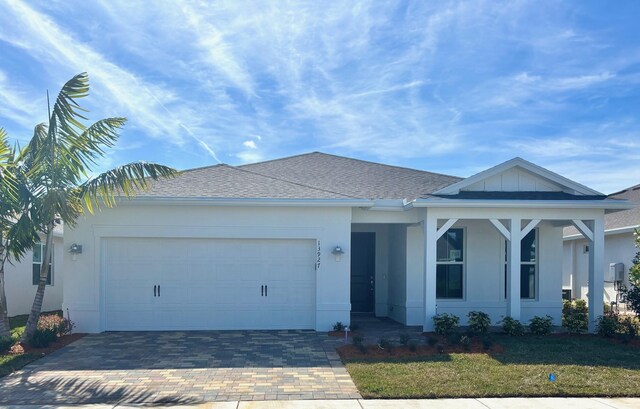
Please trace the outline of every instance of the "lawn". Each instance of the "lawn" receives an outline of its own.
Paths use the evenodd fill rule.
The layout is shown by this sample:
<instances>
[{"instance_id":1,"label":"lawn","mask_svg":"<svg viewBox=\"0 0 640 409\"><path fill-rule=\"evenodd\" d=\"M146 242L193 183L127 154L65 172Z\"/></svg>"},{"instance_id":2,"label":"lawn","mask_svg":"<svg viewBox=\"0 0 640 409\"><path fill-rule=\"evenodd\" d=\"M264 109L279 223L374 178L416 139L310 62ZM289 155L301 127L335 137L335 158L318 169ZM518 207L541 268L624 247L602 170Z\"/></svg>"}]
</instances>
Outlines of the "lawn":
<instances>
[{"instance_id":1,"label":"lawn","mask_svg":"<svg viewBox=\"0 0 640 409\"><path fill-rule=\"evenodd\" d=\"M417 358L382 358L346 359L344 364L364 398L432 398L457 397L544 396L640 396L640 348L616 343L594 336L560 337L556 336L538 337L531 336L510 338L505 336L497 336L496 341L504 347L504 352L491 354L481 353L463 353L439 354ZM557 377L553 383L548 379L551 372Z\"/></svg>"},{"instance_id":2,"label":"lawn","mask_svg":"<svg viewBox=\"0 0 640 409\"><path fill-rule=\"evenodd\" d=\"M0 354L0 377L4 376L18 369L39 358L39 355L34 354L6 355ZM28 316L29 315L22 315L9 318L10 323L12 338L17 339L21 336L24 331Z\"/></svg>"}]
</instances>

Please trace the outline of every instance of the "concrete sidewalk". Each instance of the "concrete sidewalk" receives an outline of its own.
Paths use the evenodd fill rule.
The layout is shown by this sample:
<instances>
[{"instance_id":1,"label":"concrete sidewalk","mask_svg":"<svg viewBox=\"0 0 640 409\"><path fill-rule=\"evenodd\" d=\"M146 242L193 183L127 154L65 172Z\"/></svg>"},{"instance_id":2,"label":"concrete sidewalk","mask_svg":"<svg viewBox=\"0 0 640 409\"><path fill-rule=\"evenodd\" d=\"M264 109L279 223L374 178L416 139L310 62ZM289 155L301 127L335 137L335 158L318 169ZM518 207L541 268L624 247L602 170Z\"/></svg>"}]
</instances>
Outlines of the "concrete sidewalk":
<instances>
[{"instance_id":1,"label":"concrete sidewalk","mask_svg":"<svg viewBox=\"0 0 640 409\"><path fill-rule=\"evenodd\" d=\"M585 409L640 409L640 398L483 398L481 399L455 399L391 400L312 400L290 401L239 401L208 403L196 405L172 406L159 406L165 409L174 408L213 409L564 409L568 408ZM88 408L92 409L139 408L146 405L109 405L31 406L9 405L2 408L30 409L35 408Z\"/></svg>"}]
</instances>

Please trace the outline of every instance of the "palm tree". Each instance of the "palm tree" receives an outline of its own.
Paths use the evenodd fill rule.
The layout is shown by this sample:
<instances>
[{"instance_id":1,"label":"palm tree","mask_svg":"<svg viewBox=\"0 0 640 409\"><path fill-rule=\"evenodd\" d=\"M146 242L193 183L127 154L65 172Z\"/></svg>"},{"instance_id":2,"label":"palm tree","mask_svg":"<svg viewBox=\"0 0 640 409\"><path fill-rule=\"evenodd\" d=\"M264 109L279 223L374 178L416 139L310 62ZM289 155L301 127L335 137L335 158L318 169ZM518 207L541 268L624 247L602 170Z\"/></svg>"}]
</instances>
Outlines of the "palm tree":
<instances>
[{"instance_id":1,"label":"palm tree","mask_svg":"<svg viewBox=\"0 0 640 409\"><path fill-rule=\"evenodd\" d=\"M45 239L39 282L32 307L22 339L27 341L34 335L41 310L51 260L53 233L55 226L62 222L69 227L73 227L78 217L86 211L92 212L95 207L104 206L111 207L116 205L116 198L120 196L131 197L148 187L149 179L155 180L162 177L172 177L177 173L174 169L161 165L143 162L130 163L92 177L92 169L105 154L105 148L113 147L118 138L118 131L126 122L125 118L109 118L100 120L87 127L83 124L85 111L76 101L89 95L89 82L87 73L81 73L70 80L63 86L49 114L49 121L36 126L33 136L22 157L28 172L28 189L32 194L32 219Z\"/></svg>"},{"instance_id":2,"label":"palm tree","mask_svg":"<svg viewBox=\"0 0 640 409\"><path fill-rule=\"evenodd\" d=\"M17 160L20 155L19 149L9 147L7 140L7 133L0 127L0 338L9 338L10 334L5 287L5 265L9 260L18 261L32 247L38 239L37 232L30 218L29 209L29 194L24 187L25 176L23 172L24 169Z\"/></svg>"}]
</instances>

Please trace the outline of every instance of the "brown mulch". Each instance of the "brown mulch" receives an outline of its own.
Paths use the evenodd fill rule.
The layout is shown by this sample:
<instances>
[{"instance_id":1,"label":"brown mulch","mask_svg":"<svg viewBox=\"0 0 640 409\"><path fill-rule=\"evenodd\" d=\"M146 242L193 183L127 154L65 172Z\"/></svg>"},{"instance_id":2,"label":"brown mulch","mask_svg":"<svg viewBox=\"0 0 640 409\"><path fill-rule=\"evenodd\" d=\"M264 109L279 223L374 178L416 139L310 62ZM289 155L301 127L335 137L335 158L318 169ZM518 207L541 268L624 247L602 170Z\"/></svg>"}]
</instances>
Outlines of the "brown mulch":
<instances>
[{"instance_id":1,"label":"brown mulch","mask_svg":"<svg viewBox=\"0 0 640 409\"><path fill-rule=\"evenodd\" d=\"M332 331L328 332L328 336L340 338L340 337L344 338L344 330L342 331ZM348 336L349 338L360 335L359 334L359 333L354 331L350 331L348 332Z\"/></svg>"},{"instance_id":2,"label":"brown mulch","mask_svg":"<svg viewBox=\"0 0 640 409\"><path fill-rule=\"evenodd\" d=\"M45 348L34 348L26 343L21 342L16 344L12 346L9 353L14 355L23 354L31 354L44 356L49 354L70 344L87 335L83 333L75 333L73 334L65 335L57 339L56 341Z\"/></svg>"},{"instance_id":3,"label":"brown mulch","mask_svg":"<svg viewBox=\"0 0 640 409\"><path fill-rule=\"evenodd\" d=\"M377 345L368 345L365 354L353 345L344 345L336 348L338 353L342 359L359 358L382 358L427 357L443 354L455 353L472 354L476 354L480 353L487 354L496 354L504 352L504 347L494 342L488 349L484 348L480 339L472 338L470 344L465 346L458 344L447 344L443 337L435 346L425 345L418 345L413 352L408 346L394 346L390 350L384 349Z\"/></svg>"}]
</instances>

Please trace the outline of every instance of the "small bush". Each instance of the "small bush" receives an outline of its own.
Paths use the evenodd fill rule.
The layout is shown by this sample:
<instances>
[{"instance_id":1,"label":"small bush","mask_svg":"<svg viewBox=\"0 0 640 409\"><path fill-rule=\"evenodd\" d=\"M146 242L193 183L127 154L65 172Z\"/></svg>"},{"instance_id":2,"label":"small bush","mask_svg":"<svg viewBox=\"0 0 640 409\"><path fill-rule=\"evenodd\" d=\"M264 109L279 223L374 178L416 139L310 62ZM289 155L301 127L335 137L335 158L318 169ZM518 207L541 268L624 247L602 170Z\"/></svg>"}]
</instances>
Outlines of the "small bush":
<instances>
[{"instance_id":1,"label":"small bush","mask_svg":"<svg viewBox=\"0 0 640 409\"><path fill-rule=\"evenodd\" d=\"M435 332L440 335L448 335L453 333L457 328L459 324L459 317L451 314L443 313L445 314L440 314L433 317Z\"/></svg>"},{"instance_id":2,"label":"small bush","mask_svg":"<svg viewBox=\"0 0 640 409\"><path fill-rule=\"evenodd\" d=\"M378 345L381 349L386 350L390 353L393 351L393 343L389 340L384 338L380 338L378 342Z\"/></svg>"},{"instance_id":3,"label":"small bush","mask_svg":"<svg viewBox=\"0 0 640 409\"><path fill-rule=\"evenodd\" d=\"M553 325L553 319L548 315L544 317L538 316L534 316L529 322L529 328L532 334L537 335L547 335L551 333Z\"/></svg>"},{"instance_id":4,"label":"small bush","mask_svg":"<svg viewBox=\"0 0 640 409\"><path fill-rule=\"evenodd\" d=\"M466 336L467 335L462 335L459 341L465 350L469 350L471 346L471 341L470 337Z\"/></svg>"},{"instance_id":5,"label":"small bush","mask_svg":"<svg viewBox=\"0 0 640 409\"><path fill-rule=\"evenodd\" d=\"M520 336L524 334L524 327L519 320L514 319L511 317L504 317L502 321L502 328L504 332L508 335L513 336Z\"/></svg>"},{"instance_id":6,"label":"small bush","mask_svg":"<svg viewBox=\"0 0 640 409\"><path fill-rule=\"evenodd\" d=\"M628 341L638 336L639 329L638 328L638 324L634 318L630 316L627 316L621 319L619 323L619 327L623 341Z\"/></svg>"},{"instance_id":7,"label":"small bush","mask_svg":"<svg viewBox=\"0 0 640 409\"><path fill-rule=\"evenodd\" d=\"M566 300L563 302L562 315L562 325L571 333L585 333L588 329L588 308L585 301L579 299L572 302Z\"/></svg>"},{"instance_id":8,"label":"small bush","mask_svg":"<svg viewBox=\"0 0 640 409\"><path fill-rule=\"evenodd\" d=\"M439 354L443 354L445 351L444 345L440 344L439 343L436 347L437 350Z\"/></svg>"},{"instance_id":9,"label":"small bush","mask_svg":"<svg viewBox=\"0 0 640 409\"><path fill-rule=\"evenodd\" d=\"M493 343L493 341L491 338L487 337L486 337L482 339L482 346L484 350L488 350L492 347Z\"/></svg>"},{"instance_id":10,"label":"small bush","mask_svg":"<svg viewBox=\"0 0 640 409\"><path fill-rule=\"evenodd\" d=\"M599 335L607 337L613 337L620 331L621 327L620 319L617 313L609 311L604 314L597 319L597 323L596 328Z\"/></svg>"},{"instance_id":11,"label":"small bush","mask_svg":"<svg viewBox=\"0 0 640 409\"><path fill-rule=\"evenodd\" d=\"M418 347L418 346L417 342L413 341L411 341L408 343L408 347L411 352L416 352Z\"/></svg>"},{"instance_id":12,"label":"small bush","mask_svg":"<svg viewBox=\"0 0 640 409\"><path fill-rule=\"evenodd\" d=\"M434 347L438 342L438 339L435 337L428 337L427 339L427 343L430 347Z\"/></svg>"},{"instance_id":13,"label":"small bush","mask_svg":"<svg viewBox=\"0 0 640 409\"><path fill-rule=\"evenodd\" d=\"M475 335L482 335L488 333L491 324L491 320L488 314L480 311L472 311L468 313L468 325L470 334Z\"/></svg>"},{"instance_id":14,"label":"small bush","mask_svg":"<svg viewBox=\"0 0 640 409\"><path fill-rule=\"evenodd\" d=\"M365 354L367 351L366 347L364 344L364 339L361 335L357 335L352 337L352 343L361 353Z\"/></svg>"},{"instance_id":15,"label":"small bush","mask_svg":"<svg viewBox=\"0 0 640 409\"><path fill-rule=\"evenodd\" d=\"M450 333L446 338L446 340L447 344L452 345L459 343L460 339L460 335L456 333Z\"/></svg>"},{"instance_id":16,"label":"small bush","mask_svg":"<svg viewBox=\"0 0 640 409\"><path fill-rule=\"evenodd\" d=\"M411 338L410 338L409 334L405 333L401 333L399 336L399 340L400 344L404 346L408 345L409 342Z\"/></svg>"},{"instance_id":17,"label":"small bush","mask_svg":"<svg viewBox=\"0 0 640 409\"><path fill-rule=\"evenodd\" d=\"M1 354L8 351L15 342L11 337L0 337L0 354Z\"/></svg>"},{"instance_id":18,"label":"small bush","mask_svg":"<svg viewBox=\"0 0 640 409\"><path fill-rule=\"evenodd\" d=\"M30 345L35 348L44 348L48 347L51 343L55 342L57 338L57 328L51 328L47 329L36 329L33 335L29 341Z\"/></svg>"},{"instance_id":19,"label":"small bush","mask_svg":"<svg viewBox=\"0 0 640 409\"><path fill-rule=\"evenodd\" d=\"M356 331L359 327L360 326L354 323L351 323L349 327L351 331Z\"/></svg>"},{"instance_id":20,"label":"small bush","mask_svg":"<svg viewBox=\"0 0 640 409\"><path fill-rule=\"evenodd\" d=\"M41 330L55 330L57 336L63 336L71 333L71 332L75 326L72 322L65 318L59 315L55 314L49 314L47 315L41 315L37 324L37 328Z\"/></svg>"},{"instance_id":21,"label":"small bush","mask_svg":"<svg viewBox=\"0 0 640 409\"><path fill-rule=\"evenodd\" d=\"M345 327L343 323L339 321L333 325L333 330L336 331L344 331Z\"/></svg>"}]
</instances>

